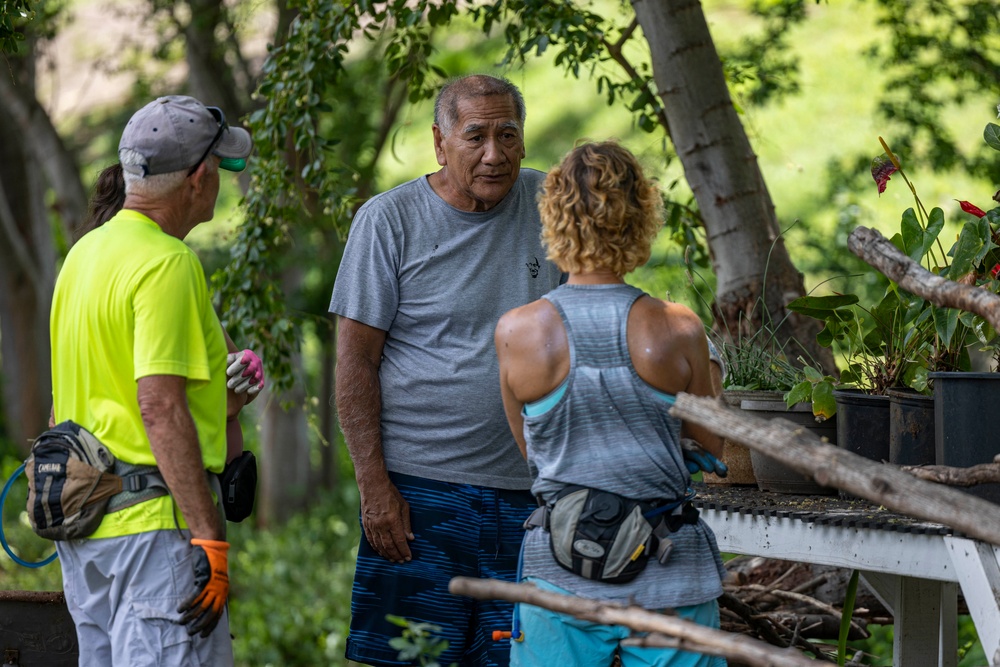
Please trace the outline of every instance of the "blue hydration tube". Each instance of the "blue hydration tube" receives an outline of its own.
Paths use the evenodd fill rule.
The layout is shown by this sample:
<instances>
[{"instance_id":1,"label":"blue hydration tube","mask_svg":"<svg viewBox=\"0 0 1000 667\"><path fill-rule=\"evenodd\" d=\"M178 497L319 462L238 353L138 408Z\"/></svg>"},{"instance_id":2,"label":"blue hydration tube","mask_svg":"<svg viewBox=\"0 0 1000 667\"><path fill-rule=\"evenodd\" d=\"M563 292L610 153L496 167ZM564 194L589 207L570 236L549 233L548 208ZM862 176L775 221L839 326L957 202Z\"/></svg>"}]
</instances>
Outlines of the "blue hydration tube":
<instances>
[{"instance_id":1,"label":"blue hydration tube","mask_svg":"<svg viewBox=\"0 0 1000 667\"><path fill-rule=\"evenodd\" d=\"M24 560L17 556L10 548L7 542L3 529L2 520L0 520L0 543L7 554L17 563L23 566L31 568L39 568L49 564L57 558L58 552L54 553L44 560L32 563ZM15 479L24 471L25 465L22 463L15 471L7 481L0 495L0 511L2 511L8 493Z\"/></svg>"}]
</instances>

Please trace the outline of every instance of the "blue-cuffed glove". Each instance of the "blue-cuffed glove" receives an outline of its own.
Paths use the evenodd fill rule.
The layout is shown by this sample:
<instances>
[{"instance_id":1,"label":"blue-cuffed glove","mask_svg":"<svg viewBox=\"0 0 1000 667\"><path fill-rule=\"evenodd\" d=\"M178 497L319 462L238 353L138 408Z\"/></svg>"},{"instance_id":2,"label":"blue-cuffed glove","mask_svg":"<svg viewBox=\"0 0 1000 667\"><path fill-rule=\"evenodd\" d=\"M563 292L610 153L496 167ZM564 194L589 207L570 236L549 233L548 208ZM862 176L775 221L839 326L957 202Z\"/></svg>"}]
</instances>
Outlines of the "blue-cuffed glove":
<instances>
[{"instance_id":1,"label":"blue-cuffed glove","mask_svg":"<svg viewBox=\"0 0 1000 667\"><path fill-rule=\"evenodd\" d=\"M681 440L681 445L684 461L689 473L693 475L700 471L712 473L720 477L726 477L728 473L728 467L721 461L713 455L704 449L693 440L685 438Z\"/></svg>"}]
</instances>

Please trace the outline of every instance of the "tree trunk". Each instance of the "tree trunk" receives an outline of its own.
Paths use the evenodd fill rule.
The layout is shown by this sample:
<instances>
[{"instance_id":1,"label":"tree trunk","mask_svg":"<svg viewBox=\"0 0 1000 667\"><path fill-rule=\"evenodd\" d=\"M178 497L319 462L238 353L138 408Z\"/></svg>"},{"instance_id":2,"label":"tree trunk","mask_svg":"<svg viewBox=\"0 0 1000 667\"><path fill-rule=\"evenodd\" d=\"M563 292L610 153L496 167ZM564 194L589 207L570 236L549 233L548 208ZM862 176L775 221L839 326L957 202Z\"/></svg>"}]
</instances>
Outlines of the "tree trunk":
<instances>
[{"instance_id":1,"label":"tree trunk","mask_svg":"<svg viewBox=\"0 0 1000 667\"><path fill-rule=\"evenodd\" d=\"M26 39L29 45L29 55L22 57L9 56L5 64L9 66L0 68L0 105L4 110L9 130L17 135L17 141L33 160L33 166L56 194L51 206L64 230L67 240L71 238L86 214L88 196L80 178L79 167L54 127L50 118L36 96L34 81L34 57L30 52L35 40L30 34ZM52 233L47 223L36 228L34 233L51 239Z\"/></svg>"},{"instance_id":2,"label":"tree trunk","mask_svg":"<svg viewBox=\"0 0 1000 667\"><path fill-rule=\"evenodd\" d=\"M303 407L306 399L304 388L301 383L295 383L290 390L279 395L268 393L259 417L261 425L260 437L261 447L260 488L258 492L258 522L263 525L281 525L293 516L310 505L310 442L306 417ZM298 378L302 376L301 359L297 354L292 358L293 372ZM286 409L283 405L283 401L290 406Z\"/></svg>"},{"instance_id":3,"label":"tree trunk","mask_svg":"<svg viewBox=\"0 0 1000 667\"><path fill-rule=\"evenodd\" d=\"M789 340L788 351L791 360L803 353L832 374L836 370L831 351L815 342L822 323L787 311L786 304L805 293L803 277L792 264L780 234L780 228L756 158L730 98L721 63L713 43L701 5L697 0L632 0L636 15L650 46L654 80L663 103L671 137L704 221L717 281L715 308L716 327L725 335L736 340L765 326L777 330L780 343Z\"/></svg>"},{"instance_id":4,"label":"tree trunk","mask_svg":"<svg viewBox=\"0 0 1000 667\"><path fill-rule=\"evenodd\" d=\"M48 320L56 269L56 260L51 217L54 212L68 230L78 224L86 210L86 199L73 158L66 149L34 94L34 64L29 42L28 57L9 57L0 75L0 362L2 366L4 425L7 434L23 453L27 453L29 441L46 427L51 406L51 366L48 330ZM54 206L47 206L45 198L51 184L56 194Z\"/></svg>"},{"instance_id":5,"label":"tree trunk","mask_svg":"<svg viewBox=\"0 0 1000 667\"><path fill-rule=\"evenodd\" d=\"M319 414L319 423L323 440L321 446L320 467L316 481L316 486L329 490L336 488L339 476L337 433L339 429L336 410L334 405L335 387L336 339L337 331L333 316L328 314L317 326L317 334L321 342L320 392L318 408Z\"/></svg>"},{"instance_id":6,"label":"tree trunk","mask_svg":"<svg viewBox=\"0 0 1000 667\"><path fill-rule=\"evenodd\" d=\"M224 3L220 0L187 0L190 11L190 21L184 26L177 17L177 4L174 5L174 17L185 36L185 51L189 72L189 83L192 95L207 105L220 107L229 115L232 123L251 109L251 95L255 82L249 79L249 69L243 57L236 39L219 39L217 35L221 29L230 37L235 30L229 21Z\"/></svg>"}]
</instances>

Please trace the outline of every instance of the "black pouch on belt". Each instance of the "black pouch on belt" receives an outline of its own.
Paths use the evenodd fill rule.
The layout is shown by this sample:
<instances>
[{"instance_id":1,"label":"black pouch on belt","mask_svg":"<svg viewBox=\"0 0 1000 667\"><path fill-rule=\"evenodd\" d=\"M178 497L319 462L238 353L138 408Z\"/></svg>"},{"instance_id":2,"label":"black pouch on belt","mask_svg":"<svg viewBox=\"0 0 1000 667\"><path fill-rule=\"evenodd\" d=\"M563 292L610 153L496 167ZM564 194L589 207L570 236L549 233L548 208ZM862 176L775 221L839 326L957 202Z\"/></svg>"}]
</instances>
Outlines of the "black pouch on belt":
<instances>
[{"instance_id":1,"label":"black pouch on belt","mask_svg":"<svg viewBox=\"0 0 1000 667\"><path fill-rule=\"evenodd\" d=\"M257 468L256 459L252 452L244 451L240 456L228 463L219 477L222 489L222 503L226 519L231 522L240 522L247 518L252 513L254 505L257 485Z\"/></svg>"},{"instance_id":2,"label":"black pouch on belt","mask_svg":"<svg viewBox=\"0 0 1000 667\"><path fill-rule=\"evenodd\" d=\"M566 569L588 579L609 583L625 583L635 578L645 567L651 554L657 553L658 539L643 513L652 509L651 504L625 498L609 492L578 486L567 486L555 496L548 511L548 526L551 550L557 563Z\"/></svg>"}]
</instances>

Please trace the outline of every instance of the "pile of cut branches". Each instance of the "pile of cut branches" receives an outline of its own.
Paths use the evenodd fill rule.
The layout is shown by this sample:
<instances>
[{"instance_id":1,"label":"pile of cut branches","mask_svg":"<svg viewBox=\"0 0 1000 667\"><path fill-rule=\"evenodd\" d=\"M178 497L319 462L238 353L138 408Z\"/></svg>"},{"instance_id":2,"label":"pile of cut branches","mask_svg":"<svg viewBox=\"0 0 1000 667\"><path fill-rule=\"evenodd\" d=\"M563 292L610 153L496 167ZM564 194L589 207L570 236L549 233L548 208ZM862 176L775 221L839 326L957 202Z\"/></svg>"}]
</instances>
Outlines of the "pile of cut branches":
<instances>
[{"instance_id":1,"label":"pile of cut branches","mask_svg":"<svg viewBox=\"0 0 1000 667\"><path fill-rule=\"evenodd\" d=\"M725 592L720 599L721 627L725 631L754 637L780 648L793 647L814 656L819 661L835 661L844 602L851 572L845 569L756 557L740 556L727 562L728 577L725 583ZM869 624L892 624L892 617L878 599L859 585L854 605L848 640L867 639ZM740 667L731 662L729 667Z\"/></svg>"}]
</instances>

